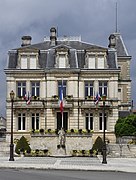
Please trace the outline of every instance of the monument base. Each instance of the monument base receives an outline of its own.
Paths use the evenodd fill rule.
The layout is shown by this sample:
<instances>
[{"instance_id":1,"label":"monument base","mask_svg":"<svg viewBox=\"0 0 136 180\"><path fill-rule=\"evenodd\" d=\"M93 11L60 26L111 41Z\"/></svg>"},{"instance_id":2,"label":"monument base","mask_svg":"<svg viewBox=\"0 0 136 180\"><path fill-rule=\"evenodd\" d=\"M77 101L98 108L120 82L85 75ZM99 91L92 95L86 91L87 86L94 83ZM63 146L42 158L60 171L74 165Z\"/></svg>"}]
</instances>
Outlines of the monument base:
<instances>
[{"instance_id":1,"label":"monument base","mask_svg":"<svg viewBox=\"0 0 136 180\"><path fill-rule=\"evenodd\" d=\"M57 147L56 153L51 156L55 157L62 158L68 157L72 157L71 156L66 154L66 148L64 147L59 147L58 149Z\"/></svg>"}]
</instances>

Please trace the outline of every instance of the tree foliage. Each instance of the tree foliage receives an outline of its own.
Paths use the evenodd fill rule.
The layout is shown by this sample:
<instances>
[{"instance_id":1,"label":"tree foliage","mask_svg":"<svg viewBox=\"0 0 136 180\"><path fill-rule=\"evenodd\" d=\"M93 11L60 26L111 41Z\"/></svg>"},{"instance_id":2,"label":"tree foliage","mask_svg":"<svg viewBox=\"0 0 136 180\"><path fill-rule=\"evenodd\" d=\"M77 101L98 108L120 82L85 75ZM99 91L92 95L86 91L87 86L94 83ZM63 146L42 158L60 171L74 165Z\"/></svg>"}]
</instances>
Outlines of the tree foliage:
<instances>
[{"instance_id":1,"label":"tree foliage","mask_svg":"<svg viewBox=\"0 0 136 180\"><path fill-rule=\"evenodd\" d=\"M27 140L23 135L20 139L20 141L19 139L16 145L15 152L18 154L20 154L20 152L26 152L24 151L31 152L31 149Z\"/></svg>"},{"instance_id":2,"label":"tree foliage","mask_svg":"<svg viewBox=\"0 0 136 180\"><path fill-rule=\"evenodd\" d=\"M116 121L115 129L115 133L117 137L126 136L130 136L135 134L136 132L136 115L132 115L134 114L130 115L124 118L119 118L117 122Z\"/></svg>"}]
</instances>

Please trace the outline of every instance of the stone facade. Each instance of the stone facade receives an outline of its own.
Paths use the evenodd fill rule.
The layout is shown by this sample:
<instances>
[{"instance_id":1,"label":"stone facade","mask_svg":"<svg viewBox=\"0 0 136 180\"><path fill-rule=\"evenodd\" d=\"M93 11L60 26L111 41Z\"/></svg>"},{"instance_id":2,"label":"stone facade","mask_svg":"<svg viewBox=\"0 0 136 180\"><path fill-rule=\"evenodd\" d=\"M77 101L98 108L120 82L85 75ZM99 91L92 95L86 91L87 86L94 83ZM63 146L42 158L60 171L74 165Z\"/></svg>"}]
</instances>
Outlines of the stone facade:
<instances>
[{"instance_id":1,"label":"stone facade","mask_svg":"<svg viewBox=\"0 0 136 180\"><path fill-rule=\"evenodd\" d=\"M93 143L98 136L103 136L104 121L106 128L106 138L111 142L115 142L114 126L119 116L119 112L122 113L125 111L129 112L131 108L131 91L130 68L130 64L131 56L129 56L120 34L114 33L109 39L109 47L107 48L82 42L80 38L68 38L58 38L56 35L56 28L51 28L51 34L50 39L46 38L42 43L31 45L31 38L28 36L22 38L22 47L9 51L9 62L6 70L5 68L7 89L7 112L7 142L10 138L11 116L11 106L10 93L12 89L15 94L13 112L13 124L14 138L18 138L24 134L33 143L30 132L33 129L38 130L43 129L45 130L50 129L52 130L59 129L63 126L65 130L75 129L76 130L82 129L83 130L88 129L93 131L92 139ZM60 110L59 99L62 86L63 84L63 101L64 105L63 114L63 119ZM96 102L96 98L98 94L102 97L104 93L106 96L106 100L101 98L97 104ZM40 141L42 142L42 136L39 140L35 138L35 142ZM83 142L88 143L88 139L84 138ZM55 141L53 144L57 142L54 137L51 141ZM67 142L71 143L69 137ZM47 140L48 143L51 140ZM80 141L80 139L75 141Z\"/></svg>"}]
</instances>

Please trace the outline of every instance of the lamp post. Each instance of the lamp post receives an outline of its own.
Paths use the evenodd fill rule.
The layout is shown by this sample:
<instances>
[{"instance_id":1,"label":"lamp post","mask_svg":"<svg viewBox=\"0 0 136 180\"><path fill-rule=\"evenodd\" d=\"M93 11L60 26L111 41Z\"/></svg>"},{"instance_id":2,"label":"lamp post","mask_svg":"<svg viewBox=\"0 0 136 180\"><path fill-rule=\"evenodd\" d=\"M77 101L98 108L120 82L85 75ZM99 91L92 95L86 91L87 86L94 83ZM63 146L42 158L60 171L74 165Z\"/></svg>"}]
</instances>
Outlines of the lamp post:
<instances>
[{"instance_id":1,"label":"lamp post","mask_svg":"<svg viewBox=\"0 0 136 180\"><path fill-rule=\"evenodd\" d=\"M106 155L106 147L105 134L106 125L105 112L105 105L106 95L104 95L102 96L103 104L103 159L102 164L107 164Z\"/></svg>"},{"instance_id":2,"label":"lamp post","mask_svg":"<svg viewBox=\"0 0 136 180\"><path fill-rule=\"evenodd\" d=\"M11 106L11 136L10 149L10 156L9 161L14 161L14 150L13 137L13 108L14 96L15 94L13 90L10 92Z\"/></svg>"}]
</instances>

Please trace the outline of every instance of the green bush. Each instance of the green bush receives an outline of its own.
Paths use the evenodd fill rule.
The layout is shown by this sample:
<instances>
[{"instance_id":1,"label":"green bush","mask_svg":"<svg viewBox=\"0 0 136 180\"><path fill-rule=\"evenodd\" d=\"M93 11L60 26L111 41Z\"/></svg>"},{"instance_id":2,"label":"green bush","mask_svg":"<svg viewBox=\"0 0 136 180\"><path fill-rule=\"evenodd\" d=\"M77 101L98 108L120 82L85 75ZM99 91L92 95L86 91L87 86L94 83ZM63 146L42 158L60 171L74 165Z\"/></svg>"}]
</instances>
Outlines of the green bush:
<instances>
[{"instance_id":1,"label":"green bush","mask_svg":"<svg viewBox=\"0 0 136 180\"><path fill-rule=\"evenodd\" d=\"M133 135L136 131L136 115L130 115L124 118L119 118L117 122L116 121L115 129L115 133L117 137L125 136L129 136Z\"/></svg>"},{"instance_id":2,"label":"green bush","mask_svg":"<svg viewBox=\"0 0 136 180\"><path fill-rule=\"evenodd\" d=\"M30 153L31 151L31 149L27 140L23 135L20 139L20 141L19 139L16 145L15 151L17 154L21 154L19 153L21 152L25 153L24 152Z\"/></svg>"},{"instance_id":3,"label":"green bush","mask_svg":"<svg viewBox=\"0 0 136 180\"><path fill-rule=\"evenodd\" d=\"M99 136L98 136L93 145L92 150L92 151L96 151L97 153L100 152L102 153L103 145L103 141L101 137Z\"/></svg>"}]
</instances>

